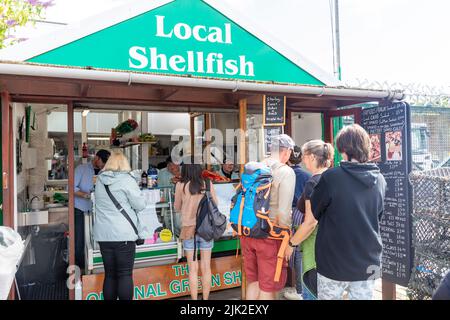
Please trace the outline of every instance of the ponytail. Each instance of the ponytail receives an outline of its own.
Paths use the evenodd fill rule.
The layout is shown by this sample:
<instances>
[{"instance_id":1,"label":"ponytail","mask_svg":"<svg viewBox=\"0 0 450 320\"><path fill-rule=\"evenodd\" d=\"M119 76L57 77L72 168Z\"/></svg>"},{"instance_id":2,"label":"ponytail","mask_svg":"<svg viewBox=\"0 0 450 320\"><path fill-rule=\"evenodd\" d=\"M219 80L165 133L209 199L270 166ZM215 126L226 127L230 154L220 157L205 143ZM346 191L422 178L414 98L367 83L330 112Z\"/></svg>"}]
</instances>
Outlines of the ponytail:
<instances>
[{"instance_id":1,"label":"ponytail","mask_svg":"<svg viewBox=\"0 0 450 320\"><path fill-rule=\"evenodd\" d=\"M334 147L330 143L326 143L321 140L313 140L308 142L303 145L302 150L303 154L313 154L316 159L318 167L326 168L331 167L332 161L334 157Z\"/></svg>"}]
</instances>

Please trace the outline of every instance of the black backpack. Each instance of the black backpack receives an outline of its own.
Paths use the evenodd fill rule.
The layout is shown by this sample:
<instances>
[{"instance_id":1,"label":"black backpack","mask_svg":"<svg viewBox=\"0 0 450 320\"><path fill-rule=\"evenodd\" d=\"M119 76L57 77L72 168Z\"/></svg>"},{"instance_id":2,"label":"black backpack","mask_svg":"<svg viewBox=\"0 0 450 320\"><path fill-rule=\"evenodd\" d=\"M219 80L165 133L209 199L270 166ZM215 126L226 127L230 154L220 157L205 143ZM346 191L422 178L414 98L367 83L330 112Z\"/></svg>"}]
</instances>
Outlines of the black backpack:
<instances>
[{"instance_id":1,"label":"black backpack","mask_svg":"<svg viewBox=\"0 0 450 320\"><path fill-rule=\"evenodd\" d=\"M210 191L210 180L205 180L206 188L204 196L201 200L197 211L196 222L195 234L202 238L206 241L217 240L221 238L225 231L227 226L227 220L226 216L219 211L217 207L212 198ZM196 246L195 235L194 238L194 261L196 256Z\"/></svg>"}]
</instances>

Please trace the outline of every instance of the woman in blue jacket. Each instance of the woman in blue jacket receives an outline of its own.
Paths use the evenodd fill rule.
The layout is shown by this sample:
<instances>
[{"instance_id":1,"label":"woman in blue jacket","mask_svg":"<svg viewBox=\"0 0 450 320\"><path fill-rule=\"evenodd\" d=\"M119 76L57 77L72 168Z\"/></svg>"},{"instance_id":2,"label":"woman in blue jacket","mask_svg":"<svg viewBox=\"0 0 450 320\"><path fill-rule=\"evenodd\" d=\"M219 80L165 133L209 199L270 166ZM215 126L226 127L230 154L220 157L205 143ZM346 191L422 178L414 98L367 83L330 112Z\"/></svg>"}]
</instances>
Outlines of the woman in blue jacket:
<instances>
[{"instance_id":1,"label":"woman in blue jacket","mask_svg":"<svg viewBox=\"0 0 450 320\"><path fill-rule=\"evenodd\" d=\"M127 159L121 152L113 152L97 179L95 190L95 211L94 238L99 244L105 270L105 277L103 287L103 295L105 300L133 300L133 280L132 276L136 246L137 235L132 226L114 204L107 192L105 186L108 186L110 191L113 196L126 212L137 228L138 226L138 213L144 209L146 205L136 180L130 174L131 169Z\"/></svg>"}]
</instances>

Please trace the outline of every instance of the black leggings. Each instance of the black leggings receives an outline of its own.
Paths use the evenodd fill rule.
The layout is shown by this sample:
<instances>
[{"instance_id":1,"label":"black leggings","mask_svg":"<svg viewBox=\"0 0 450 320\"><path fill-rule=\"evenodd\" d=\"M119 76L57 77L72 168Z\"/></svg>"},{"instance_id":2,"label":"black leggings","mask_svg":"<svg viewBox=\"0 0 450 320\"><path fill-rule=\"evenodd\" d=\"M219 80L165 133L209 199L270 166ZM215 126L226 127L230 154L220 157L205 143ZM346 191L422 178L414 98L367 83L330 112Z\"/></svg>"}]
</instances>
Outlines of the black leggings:
<instances>
[{"instance_id":1,"label":"black leggings","mask_svg":"<svg viewBox=\"0 0 450 320\"><path fill-rule=\"evenodd\" d=\"M103 285L103 292L104 300L117 300L118 297L121 300L133 300L133 295L134 287L132 275L133 271L136 247L135 242L131 241L126 242L99 242L101 254L102 255L105 271L105 277Z\"/></svg>"}]
</instances>

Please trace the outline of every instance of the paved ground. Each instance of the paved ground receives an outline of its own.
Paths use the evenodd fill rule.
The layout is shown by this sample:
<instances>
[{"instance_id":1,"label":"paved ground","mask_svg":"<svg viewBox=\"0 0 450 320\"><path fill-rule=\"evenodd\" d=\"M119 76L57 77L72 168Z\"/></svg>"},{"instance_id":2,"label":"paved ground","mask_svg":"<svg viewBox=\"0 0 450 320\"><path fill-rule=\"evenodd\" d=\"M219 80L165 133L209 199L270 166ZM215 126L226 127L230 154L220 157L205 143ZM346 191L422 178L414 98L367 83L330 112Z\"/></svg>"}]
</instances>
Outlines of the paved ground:
<instances>
[{"instance_id":1,"label":"paved ground","mask_svg":"<svg viewBox=\"0 0 450 320\"><path fill-rule=\"evenodd\" d=\"M229 289L211 293L210 296L210 300L241 300L241 288L232 288L234 289ZM397 300L408 300L405 287L397 286L396 288L397 296ZM381 280L377 280L376 284L374 296L374 300L382 300ZM183 297L178 300L189 300L191 297ZM284 295L280 295L281 300L285 300L283 296Z\"/></svg>"}]
</instances>

